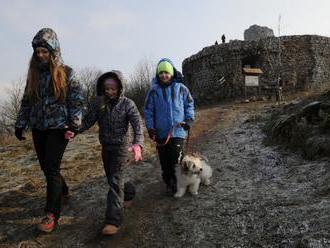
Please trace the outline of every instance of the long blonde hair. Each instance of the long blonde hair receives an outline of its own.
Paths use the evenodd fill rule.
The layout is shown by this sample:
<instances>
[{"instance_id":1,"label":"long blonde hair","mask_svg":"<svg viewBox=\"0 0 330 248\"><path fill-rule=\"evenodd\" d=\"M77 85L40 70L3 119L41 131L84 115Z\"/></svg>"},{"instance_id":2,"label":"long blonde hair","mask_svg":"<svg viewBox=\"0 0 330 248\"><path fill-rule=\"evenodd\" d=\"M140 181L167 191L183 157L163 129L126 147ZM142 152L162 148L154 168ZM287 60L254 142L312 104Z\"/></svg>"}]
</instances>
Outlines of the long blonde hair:
<instances>
[{"instance_id":1,"label":"long blonde hair","mask_svg":"<svg viewBox=\"0 0 330 248\"><path fill-rule=\"evenodd\" d=\"M55 98L63 102L66 97L67 91L67 77L65 67L64 65L58 65L55 63L54 56L51 52L50 54L50 63L49 63L51 75L54 94ZM38 66L38 62L35 52L33 54L30 61L27 78L27 92L29 96L32 100L37 101L41 99L38 93L39 73Z\"/></svg>"}]
</instances>

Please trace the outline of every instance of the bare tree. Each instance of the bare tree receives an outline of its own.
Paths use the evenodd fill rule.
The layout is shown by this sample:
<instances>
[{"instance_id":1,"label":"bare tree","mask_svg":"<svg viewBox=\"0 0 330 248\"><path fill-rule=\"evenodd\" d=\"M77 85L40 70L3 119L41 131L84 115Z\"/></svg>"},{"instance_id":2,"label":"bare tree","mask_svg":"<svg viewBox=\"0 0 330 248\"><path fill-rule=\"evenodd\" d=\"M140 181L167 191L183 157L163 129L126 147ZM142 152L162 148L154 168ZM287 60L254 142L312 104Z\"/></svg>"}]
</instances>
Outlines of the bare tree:
<instances>
[{"instance_id":1,"label":"bare tree","mask_svg":"<svg viewBox=\"0 0 330 248\"><path fill-rule=\"evenodd\" d=\"M140 110L143 108L145 99L147 92L151 85L151 81L152 79L155 75L155 63L150 60L146 59L144 59L139 62L136 66L133 72L130 76L128 80L128 83L126 87L126 95L134 101Z\"/></svg>"},{"instance_id":2,"label":"bare tree","mask_svg":"<svg viewBox=\"0 0 330 248\"><path fill-rule=\"evenodd\" d=\"M15 122L20 109L21 101L24 91L25 82L22 78L12 83L10 87L6 89L7 97L1 105L0 108L0 116L1 114L0 123L0 133L10 133L13 128Z\"/></svg>"},{"instance_id":3,"label":"bare tree","mask_svg":"<svg viewBox=\"0 0 330 248\"><path fill-rule=\"evenodd\" d=\"M78 79L82 86L85 105L85 108L88 109L90 108L92 101L96 94L96 82L98 78L102 73L100 69L87 67L78 71L77 74Z\"/></svg>"}]
</instances>

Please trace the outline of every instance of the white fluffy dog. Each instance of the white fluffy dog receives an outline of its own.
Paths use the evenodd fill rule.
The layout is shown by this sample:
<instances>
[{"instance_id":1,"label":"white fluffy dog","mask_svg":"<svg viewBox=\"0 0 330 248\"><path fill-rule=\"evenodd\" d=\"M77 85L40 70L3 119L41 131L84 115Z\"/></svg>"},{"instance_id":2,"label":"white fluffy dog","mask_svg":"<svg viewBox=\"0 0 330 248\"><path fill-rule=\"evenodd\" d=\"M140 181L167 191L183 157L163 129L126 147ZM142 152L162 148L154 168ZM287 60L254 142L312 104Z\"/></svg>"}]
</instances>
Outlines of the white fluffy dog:
<instances>
[{"instance_id":1,"label":"white fluffy dog","mask_svg":"<svg viewBox=\"0 0 330 248\"><path fill-rule=\"evenodd\" d=\"M208 185L212 182L210 180L212 176L212 169L206 162L208 160L196 154L190 155L185 155L182 160L181 164L178 164L175 170L177 181L177 191L174 197L179 198L183 196L188 188L192 195L197 195L200 183L203 183L204 185Z\"/></svg>"}]
</instances>

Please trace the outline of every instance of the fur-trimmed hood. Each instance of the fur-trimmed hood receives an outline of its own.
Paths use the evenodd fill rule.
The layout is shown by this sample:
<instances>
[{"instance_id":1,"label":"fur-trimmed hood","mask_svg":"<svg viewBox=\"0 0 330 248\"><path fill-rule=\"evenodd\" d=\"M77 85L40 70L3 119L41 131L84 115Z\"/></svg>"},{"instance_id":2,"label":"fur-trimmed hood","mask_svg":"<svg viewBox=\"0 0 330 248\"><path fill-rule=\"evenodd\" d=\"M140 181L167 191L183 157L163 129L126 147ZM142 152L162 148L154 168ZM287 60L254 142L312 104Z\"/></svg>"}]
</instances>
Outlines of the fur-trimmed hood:
<instances>
[{"instance_id":1,"label":"fur-trimmed hood","mask_svg":"<svg viewBox=\"0 0 330 248\"><path fill-rule=\"evenodd\" d=\"M104 81L109 78L113 78L117 79L118 83L119 83L118 88L119 86L119 97L125 96L124 95L124 82L125 80L121 71L117 70L113 70L103 74L98 78L97 83L97 96L104 96L105 91L104 86Z\"/></svg>"}]
</instances>

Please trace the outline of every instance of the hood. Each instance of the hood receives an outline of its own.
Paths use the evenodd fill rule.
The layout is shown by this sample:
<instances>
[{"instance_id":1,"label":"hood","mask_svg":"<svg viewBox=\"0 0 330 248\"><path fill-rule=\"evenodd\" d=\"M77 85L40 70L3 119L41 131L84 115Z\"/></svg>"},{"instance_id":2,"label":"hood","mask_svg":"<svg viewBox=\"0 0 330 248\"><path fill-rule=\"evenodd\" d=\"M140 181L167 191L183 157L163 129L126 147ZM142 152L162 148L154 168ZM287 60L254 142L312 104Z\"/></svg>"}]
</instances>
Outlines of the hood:
<instances>
[{"instance_id":1,"label":"hood","mask_svg":"<svg viewBox=\"0 0 330 248\"><path fill-rule=\"evenodd\" d=\"M154 78L152 80L152 85L154 85L158 83L159 81L159 77L157 73L157 69L159 64L160 63L164 61L167 61L168 62L173 66L174 70L174 74L173 79L178 82L182 83L183 81L183 77L181 72L177 70L175 66L174 67L174 63L169 59L167 58L163 58L157 63L156 70L156 74Z\"/></svg>"},{"instance_id":2,"label":"hood","mask_svg":"<svg viewBox=\"0 0 330 248\"><path fill-rule=\"evenodd\" d=\"M60 44L56 34L51 28L43 28L35 35L32 41L32 46L35 50L36 47L44 47L46 48L54 55L56 64L59 65L63 64L63 60L61 56L61 53Z\"/></svg>"},{"instance_id":3,"label":"hood","mask_svg":"<svg viewBox=\"0 0 330 248\"><path fill-rule=\"evenodd\" d=\"M103 74L98 78L96 86L97 86L97 96L104 96L104 81L109 78L114 78L118 80L119 86L119 97L123 96L124 92L124 78L122 72L121 72L117 70L113 70Z\"/></svg>"}]
</instances>

